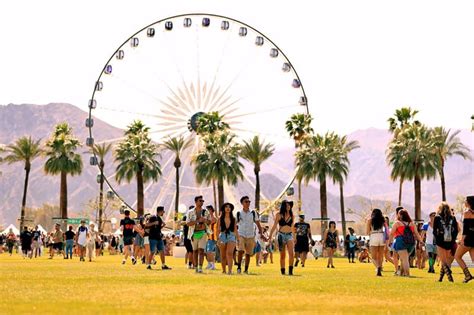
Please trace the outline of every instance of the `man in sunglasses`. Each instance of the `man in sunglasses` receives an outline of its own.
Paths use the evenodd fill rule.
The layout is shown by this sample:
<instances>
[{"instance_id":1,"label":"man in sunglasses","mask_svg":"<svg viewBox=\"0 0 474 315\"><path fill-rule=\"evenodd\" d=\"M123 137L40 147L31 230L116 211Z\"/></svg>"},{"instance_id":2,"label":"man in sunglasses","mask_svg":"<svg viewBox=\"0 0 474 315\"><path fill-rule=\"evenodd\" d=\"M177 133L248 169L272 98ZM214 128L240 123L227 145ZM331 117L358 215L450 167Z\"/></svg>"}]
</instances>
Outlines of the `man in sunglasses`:
<instances>
[{"instance_id":1,"label":"man in sunglasses","mask_svg":"<svg viewBox=\"0 0 474 315\"><path fill-rule=\"evenodd\" d=\"M207 226L212 223L210 219L209 212L204 207L203 209L204 200L202 196L196 196L194 199L195 203L195 207L188 212L187 217L186 223L189 227L188 234L188 238L192 240L193 251L195 266L196 273L202 273L202 267L204 259L204 253L206 246L208 238L207 233Z\"/></svg>"},{"instance_id":2,"label":"man in sunglasses","mask_svg":"<svg viewBox=\"0 0 474 315\"><path fill-rule=\"evenodd\" d=\"M237 273L240 274L241 272L241 267L244 251L245 253L245 266L244 273L248 275L248 270L250 262L250 258L254 253L254 249L256 244L255 239L256 236L255 225L257 226L259 233L263 240L265 240L262 236L262 228L260 224L260 219L258 213L254 210L250 210L250 200L248 196L244 196L239 200L242 206L242 210L237 213L237 221L239 237L237 248L238 252Z\"/></svg>"}]
</instances>

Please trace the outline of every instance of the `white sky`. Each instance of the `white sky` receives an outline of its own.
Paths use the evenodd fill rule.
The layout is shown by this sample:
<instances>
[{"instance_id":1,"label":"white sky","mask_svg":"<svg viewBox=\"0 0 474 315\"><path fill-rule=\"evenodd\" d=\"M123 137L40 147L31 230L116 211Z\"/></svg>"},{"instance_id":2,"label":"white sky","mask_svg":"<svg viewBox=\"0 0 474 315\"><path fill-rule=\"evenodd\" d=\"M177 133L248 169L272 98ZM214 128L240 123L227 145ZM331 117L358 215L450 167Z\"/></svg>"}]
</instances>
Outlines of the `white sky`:
<instances>
[{"instance_id":1,"label":"white sky","mask_svg":"<svg viewBox=\"0 0 474 315\"><path fill-rule=\"evenodd\" d=\"M0 104L67 102L84 107L90 97L94 83L106 61L124 40L144 26L171 15L195 12L205 12L228 16L240 20L257 28L274 41L287 55L300 75L308 97L310 110L315 117L315 129L319 131L332 130L343 133L370 127L387 128L386 120L399 106L409 105L420 110L419 118L428 124L467 129L471 127L470 115L474 113L474 1L296 1L200 1L85 1L17 1L3 2L0 7Z\"/></svg>"}]
</instances>

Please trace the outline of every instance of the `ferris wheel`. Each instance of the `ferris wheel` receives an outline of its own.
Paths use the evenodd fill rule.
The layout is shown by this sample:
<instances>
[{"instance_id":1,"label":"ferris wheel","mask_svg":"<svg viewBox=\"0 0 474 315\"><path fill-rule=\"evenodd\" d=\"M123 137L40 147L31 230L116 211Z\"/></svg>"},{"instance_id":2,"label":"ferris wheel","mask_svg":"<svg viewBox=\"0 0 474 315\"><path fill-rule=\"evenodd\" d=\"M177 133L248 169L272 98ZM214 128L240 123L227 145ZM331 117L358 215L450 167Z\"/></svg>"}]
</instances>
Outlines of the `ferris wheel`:
<instances>
[{"instance_id":1,"label":"ferris wheel","mask_svg":"<svg viewBox=\"0 0 474 315\"><path fill-rule=\"evenodd\" d=\"M90 146L95 143L120 141L120 137L103 134L94 124L94 119L102 121L113 127L124 129L135 120L140 120L150 128L150 135L155 142L160 143L169 138L181 136L193 142L192 146L183 153L179 178L181 202L192 205L194 195L203 195L208 201L212 201L212 187L196 184L191 160L199 148L199 137L195 131L195 119L199 114L217 111L236 136L238 143L258 136L267 143L273 143L276 152L261 166L262 181L261 199L268 204L281 197L294 180L294 143L285 130L285 123L294 113L309 113L306 95L301 81L291 62L275 43L257 29L232 18L211 14L196 13L173 16L148 25L126 39L107 61L94 85L94 90L88 104L89 116L86 123L90 135L85 144ZM158 182L150 182L145 185L145 208L150 209L162 204L169 214L174 207L175 183L174 154L162 151L161 158L162 175ZM252 164L245 163L244 180L235 187L225 186L225 199L236 204L242 194L254 196L255 181ZM115 169L109 167L104 173L106 182L114 193L132 210L136 204L133 183L118 185L115 181ZM97 165L97 156L91 156L90 165Z\"/></svg>"}]
</instances>

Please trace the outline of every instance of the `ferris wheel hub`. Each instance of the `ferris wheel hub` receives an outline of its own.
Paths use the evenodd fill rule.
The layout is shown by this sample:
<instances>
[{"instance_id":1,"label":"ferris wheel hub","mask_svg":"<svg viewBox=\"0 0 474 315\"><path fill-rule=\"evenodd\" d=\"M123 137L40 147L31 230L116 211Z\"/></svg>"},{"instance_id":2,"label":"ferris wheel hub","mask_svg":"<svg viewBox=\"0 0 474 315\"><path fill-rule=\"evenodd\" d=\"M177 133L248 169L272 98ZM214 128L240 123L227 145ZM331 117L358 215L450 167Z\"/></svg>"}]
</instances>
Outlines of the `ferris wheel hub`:
<instances>
[{"instance_id":1,"label":"ferris wheel hub","mask_svg":"<svg viewBox=\"0 0 474 315\"><path fill-rule=\"evenodd\" d=\"M196 113L192 115L190 119L188 121L188 130L191 132L197 132L199 118L205 114L204 112L196 112Z\"/></svg>"}]
</instances>

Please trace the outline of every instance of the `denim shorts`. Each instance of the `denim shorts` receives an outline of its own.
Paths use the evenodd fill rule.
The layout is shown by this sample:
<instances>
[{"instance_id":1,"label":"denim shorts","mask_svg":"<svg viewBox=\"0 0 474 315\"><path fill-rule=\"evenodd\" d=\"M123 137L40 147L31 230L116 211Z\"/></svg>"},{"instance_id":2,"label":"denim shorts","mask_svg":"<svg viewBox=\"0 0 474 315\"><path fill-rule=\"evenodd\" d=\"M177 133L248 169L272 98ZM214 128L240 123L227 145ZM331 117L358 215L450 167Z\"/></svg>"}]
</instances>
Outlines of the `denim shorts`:
<instances>
[{"instance_id":1,"label":"denim shorts","mask_svg":"<svg viewBox=\"0 0 474 315\"><path fill-rule=\"evenodd\" d=\"M219 236L219 239L221 243L226 244L230 242L234 242L235 243L237 242L235 233L234 232L224 233L226 232L221 232Z\"/></svg>"},{"instance_id":2,"label":"denim shorts","mask_svg":"<svg viewBox=\"0 0 474 315\"><path fill-rule=\"evenodd\" d=\"M436 254L437 253L437 249L436 245L430 244L426 244L426 252L428 253L432 253Z\"/></svg>"},{"instance_id":3,"label":"denim shorts","mask_svg":"<svg viewBox=\"0 0 474 315\"><path fill-rule=\"evenodd\" d=\"M150 247L150 252L153 253L160 252L164 250L164 244L163 240L149 239Z\"/></svg>"},{"instance_id":4,"label":"denim shorts","mask_svg":"<svg viewBox=\"0 0 474 315\"><path fill-rule=\"evenodd\" d=\"M215 253L216 251L216 241L214 240L208 240L206 246L205 252L208 253Z\"/></svg>"},{"instance_id":5,"label":"denim shorts","mask_svg":"<svg viewBox=\"0 0 474 315\"><path fill-rule=\"evenodd\" d=\"M256 242L256 245L254 249L254 254L261 252L262 248L261 249L261 244L258 242Z\"/></svg>"},{"instance_id":6,"label":"denim shorts","mask_svg":"<svg viewBox=\"0 0 474 315\"><path fill-rule=\"evenodd\" d=\"M278 232L278 241L279 251L283 251L284 247L288 242L293 240L293 233L284 233Z\"/></svg>"},{"instance_id":7,"label":"denim shorts","mask_svg":"<svg viewBox=\"0 0 474 315\"><path fill-rule=\"evenodd\" d=\"M134 241L134 245L140 247L144 247L144 239L141 235L137 234Z\"/></svg>"}]
</instances>

